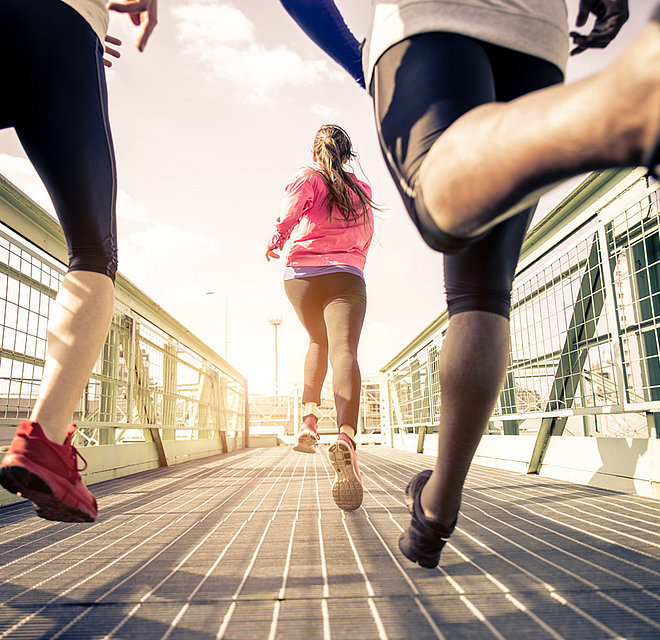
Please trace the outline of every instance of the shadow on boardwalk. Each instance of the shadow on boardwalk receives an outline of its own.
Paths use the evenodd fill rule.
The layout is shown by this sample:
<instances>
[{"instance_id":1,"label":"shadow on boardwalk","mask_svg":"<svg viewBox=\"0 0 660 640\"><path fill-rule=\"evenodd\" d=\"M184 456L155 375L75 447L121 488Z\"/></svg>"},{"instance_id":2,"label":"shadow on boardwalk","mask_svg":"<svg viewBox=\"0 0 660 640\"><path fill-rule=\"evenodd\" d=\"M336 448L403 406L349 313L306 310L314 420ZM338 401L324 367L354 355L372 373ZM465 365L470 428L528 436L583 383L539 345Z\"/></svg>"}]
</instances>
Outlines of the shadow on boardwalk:
<instances>
[{"instance_id":1,"label":"shadow on boardwalk","mask_svg":"<svg viewBox=\"0 0 660 640\"><path fill-rule=\"evenodd\" d=\"M409 519L402 498L402 489L415 471L432 466L433 458L372 446L359 449L365 489L364 507L354 512L339 512L329 496L333 475L323 452L315 455L297 454L287 447L244 451L95 485L101 511L98 522L89 525L52 523L36 519L27 504L0 508L0 640L5 638L276 639L402 639L561 638L587 640L611 637L660 638L660 501L480 467L471 470L458 529L445 549L438 570L425 570L409 563L398 551L397 538Z\"/></svg>"}]
</instances>

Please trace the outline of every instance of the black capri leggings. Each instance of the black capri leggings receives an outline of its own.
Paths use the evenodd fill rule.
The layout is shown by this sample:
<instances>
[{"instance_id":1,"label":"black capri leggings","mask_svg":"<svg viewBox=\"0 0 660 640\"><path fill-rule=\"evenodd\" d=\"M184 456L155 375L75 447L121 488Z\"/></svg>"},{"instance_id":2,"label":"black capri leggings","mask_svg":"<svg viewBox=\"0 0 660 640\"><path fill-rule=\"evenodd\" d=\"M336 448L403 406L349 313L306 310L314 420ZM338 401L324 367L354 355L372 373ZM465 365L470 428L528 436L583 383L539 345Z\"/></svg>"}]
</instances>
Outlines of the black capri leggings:
<instances>
[{"instance_id":1,"label":"black capri leggings","mask_svg":"<svg viewBox=\"0 0 660 640\"><path fill-rule=\"evenodd\" d=\"M411 197L421 164L436 139L461 115L482 104L495 101L508 101L527 93L563 81L562 71L547 61L457 34L436 32L414 36L393 46L382 55L376 66L371 86L376 120L382 152L409 214L427 243L434 249L434 228L420 220ZM501 223L465 250L443 257L448 310L450 315L467 311L486 311L509 317L511 287L523 239L534 211L533 207ZM479 189L479 167L474 166L474 189ZM481 145L487 145L489 140L482 140Z\"/></svg>"},{"instance_id":2,"label":"black capri leggings","mask_svg":"<svg viewBox=\"0 0 660 640\"><path fill-rule=\"evenodd\" d=\"M322 387L326 376L329 356L333 371L333 389L337 414L337 426L350 425L357 430L361 387L361 377L357 359L357 349L366 310L366 287L363 279L354 274L339 272L312 277L284 280L285 291L309 336L310 344L305 358L303 402L313 402L320 405Z\"/></svg>"},{"instance_id":3,"label":"black capri leggings","mask_svg":"<svg viewBox=\"0 0 660 640\"><path fill-rule=\"evenodd\" d=\"M96 34L81 15L60 0L0 0L0 73L3 89L0 101L0 129L13 126L28 156L48 189L66 238L69 252L69 270L84 270L102 273L114 280L117 264L115 203L116 199L116 180L115 159L107 112L107 95L103 62L103 48Z\"/></svg>"}]
</instances>

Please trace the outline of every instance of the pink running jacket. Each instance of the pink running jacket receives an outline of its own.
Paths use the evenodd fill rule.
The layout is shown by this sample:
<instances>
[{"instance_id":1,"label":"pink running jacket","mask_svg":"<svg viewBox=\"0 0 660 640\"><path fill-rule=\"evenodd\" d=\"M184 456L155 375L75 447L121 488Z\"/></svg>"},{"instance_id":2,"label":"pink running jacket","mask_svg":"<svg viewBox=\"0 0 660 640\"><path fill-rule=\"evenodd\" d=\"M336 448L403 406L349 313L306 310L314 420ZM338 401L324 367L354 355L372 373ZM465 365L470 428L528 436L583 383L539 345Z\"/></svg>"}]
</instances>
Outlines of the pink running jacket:
<instances>
[{"instance_id":1,"label":"pink running jacket","mask_svg":"<svg viewBox=\"0 0 660 640\"><path fill-rule=\"evenodd\" d=\"M347 223L340 217L340 213L335 209L331 218L325 200L327 189L323 180L317 172L317 166L311 165L300 169L291 183L287 185L285 198L282 203L280 215L276 222L276 233L268 244L268 250L282 249L288 240L288 248L285 258L285 266L327 266L340 264L353 266L363 270L373 234L373 215L371 207L362 224ZM371 198L371 189L366 183L357 180L367 195ZM355 198L356 205L360 202Z\"/></svg>"}]
</instances>

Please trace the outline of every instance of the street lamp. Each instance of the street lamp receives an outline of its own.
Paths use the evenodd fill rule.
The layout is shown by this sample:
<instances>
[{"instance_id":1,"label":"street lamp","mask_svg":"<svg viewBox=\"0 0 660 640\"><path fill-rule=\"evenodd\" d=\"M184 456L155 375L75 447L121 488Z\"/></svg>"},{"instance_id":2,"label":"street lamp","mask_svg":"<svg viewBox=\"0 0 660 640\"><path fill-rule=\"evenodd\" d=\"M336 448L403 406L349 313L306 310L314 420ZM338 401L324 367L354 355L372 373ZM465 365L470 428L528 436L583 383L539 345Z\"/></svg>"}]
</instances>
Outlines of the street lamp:
<instances>
[{"instance_id":1,"label":"street lamp","mask_svg":"<svg viewBox=\"0 0 660 640\"><path fill-rule=\"evenodd\" d=\"M283 320L281 316L272 316L267 319L268 323L274 326L275 332L275 396L278 396L278 347L277 332L278 326L282 324Z\"/></svg>"},{"instance_id":2,"label":"street lamp","mask_svg":"<svg viewBox=\"0 0 660 640\"><path fill-rule=\"evenodd\" d=\"M227 360L228 358L228 298L226 294L221 293L217 295L221 295L224 299L225 305L225 342L224 359ZM217 292L214 291L208 291L205 295L216 295Z\"/></svg>"}]
</instances>

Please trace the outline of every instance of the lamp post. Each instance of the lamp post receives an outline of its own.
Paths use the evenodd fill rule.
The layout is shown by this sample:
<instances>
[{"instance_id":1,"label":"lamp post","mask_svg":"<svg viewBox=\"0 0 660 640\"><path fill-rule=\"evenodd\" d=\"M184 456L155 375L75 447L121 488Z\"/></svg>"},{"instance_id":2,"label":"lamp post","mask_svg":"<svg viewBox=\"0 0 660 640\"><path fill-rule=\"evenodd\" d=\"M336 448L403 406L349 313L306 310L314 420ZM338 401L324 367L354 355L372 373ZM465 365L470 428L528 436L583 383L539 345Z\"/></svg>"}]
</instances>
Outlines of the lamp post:
<instances>
[{"instance_id":1,"label":"lamp post","mask_svg":"<svg viewBox=\"0 0 660 640\"><path fill-rule=\"evenodd\" d=\"M226 294L222 293L218 294L222 296L224 300L225 305L225 340L224 359L227 360L228 358L228 298ZM215 291L208 291L205 295L216 295Z\"/></svg>"},{"instance_id":2,"label":"lamp post","mask_svg":"<svg viewBox=\"0 0 660 640\"><path fill-rule=\"evenodd\" d=\"M274 326L275 332L275 395L278 396L278 347L277 332L278 326L282 324L283 320L281 316L272 316L268 318L268 323Z\"/></svg>"}]
</instances>

